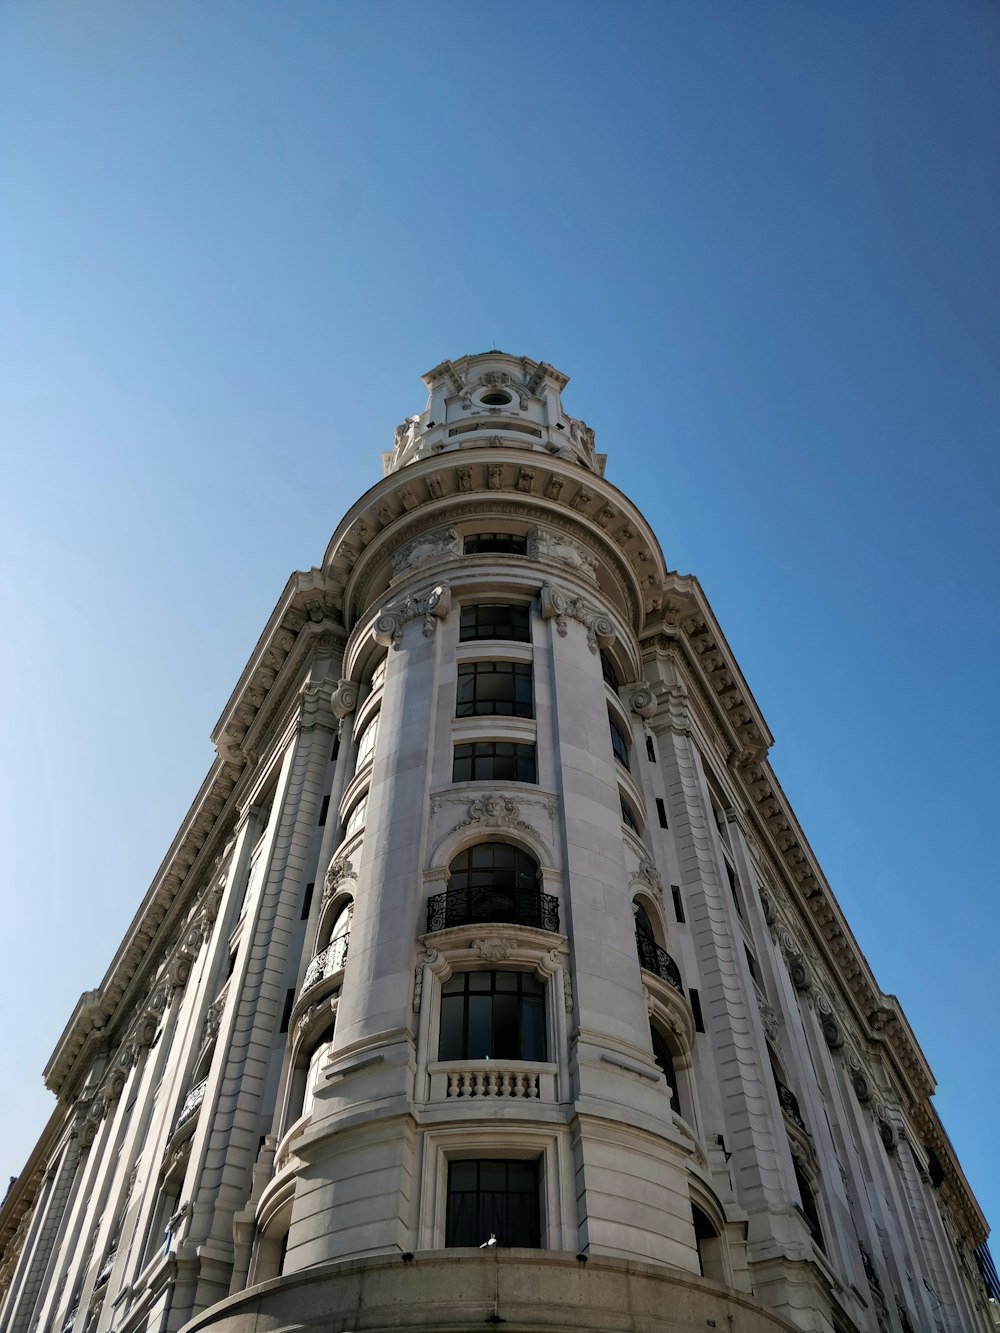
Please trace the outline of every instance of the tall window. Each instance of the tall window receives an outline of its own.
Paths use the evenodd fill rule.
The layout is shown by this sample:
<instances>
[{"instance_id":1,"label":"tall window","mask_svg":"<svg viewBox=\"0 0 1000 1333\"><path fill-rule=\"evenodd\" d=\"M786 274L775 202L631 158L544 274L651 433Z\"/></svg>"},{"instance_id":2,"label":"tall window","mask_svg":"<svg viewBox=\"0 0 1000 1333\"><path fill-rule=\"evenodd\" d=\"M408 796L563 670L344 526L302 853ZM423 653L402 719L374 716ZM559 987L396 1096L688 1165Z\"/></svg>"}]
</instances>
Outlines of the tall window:
<instances>
[{"instance_id":1,"label":"tall window","mask_svg":"<svg viewBox=\"0 0 1000 1333\"><path fill-rule=\"evenodd\" d=\"M623 824L638 835L640 832L638 823L630 807L624 798L620 797L621 816Z\"/></svg>"},{"instance_id":2,"label":"tall window","mask_svg":"<svg viewBox=\"0 0 1000 1333\"><path fill-rule=\"evenodd\" d=\"M810 1229L813 1240L820 1249L825 1251L822 1229L821 1229L817 1199L811 1183L801 1168L798 1161L793 1156L793 1166L796 1183L800 1192L802 1210Z\"/></svg>"},{"instance_id":3,"label":"tall window","mask_svg":"<svg viewBox=\"0 0 1000 1333\"><path fill-rule=\"evenodd\" d=\"M442 986L441 1022L439 1056L441 1060L510 1060L545 1061L546 1055L544 985L533 973L509 971L458 972Z\"/></svg>"},{"instance_id":4,"label":"tall window","mask_svg":"<svg viewBox=\"0 0 1000 1333\"><path fill-rule=\"evenodd\" d=\"M449 1247L479 1247L494 1237L499 1245L511 1247L536 1248L540 1247L539 1167L536 1161L475 1159L451 1161L449 1165L445 1244Z\"/></svg>"},{"instance_id":5,"label":"tall window","mask_svg":"<svg viewBox=\"0 0 1000 1333\"><path fill-rule=\"evenodd\" d=\"M355 771L360 772L367 764L371 762L378 729L379 715L376 714L364 729L358 741L358 750Z\"/></svg>"},{"instance_id":6,"label":"tall window","mask_svg":"<svg viewBox=\"0 0 1000 1333\"><path fill-rule=\"evenodd\" d=\"M609 716L609 722L613 752L615 758L626 770L630 770L628 742L623 731L613 717Z\"/></svg>"},{"instance_id":7,"label":"tall window","mask_svg":"<svg viewBox=\"0 0 1000 1333\"><path fill-rule=\"evenodd\" d=\"M670 1090L670 1106L678 1115L682 1114L673 1054L666 1039L655 1023L650 1022L650 1031L654 1061L665 1077Z\"/></svg>"},{"instance_id":8,"label":"tall window","mask_svg":"<svg viewBox=\"0 0 1000 1333\"><path fill-rule=\"evenodd\" d=\"M449 866L449 890L485 889L526 891L537 887L539 865L529 854L507 843L477 843L457 855Z\"/></svg>"},{"instance_id":9,"label":"tall window","mask_svg":"<svg viewBox=\"0 0 1000 1333\"><path fill-rule=\"evenodd\" d=\"M532 744L505 742L482 741L454 746L453 782L476 781L515 781L531 783L537 783L536 760L536 747Z\"/></svg>"},{"instance_id":10,"label":"tall window","mask_svg":"<svg viewBox=\"0 0 1000 1333\"><path fill-rule=\"evenodd\" d=\"M370 682L370 691L373 693L383 686L388 658L384 656L375 667L372 674Z\"/></svg>"},{"instance_id":11,"label":"tall window","mask_svg":"<svg viewBox=\"0 0 1000 1333\"><path fill-rule=\"evenodd\" d=\"M491 553L498 553L522 555L526 553L526 536L522 534L504 533L480 533L467 535L464 540L464 554Z\"/></svg>"},{"instance_id":12,"label":"tall window","mask_svg":"<svg viewBox=\"0 0 1000 1333\"><path fill-rule=\"evenodd\" d=\"M609 655L606 651L600 650L600 660L603 678L606 684L617 693L620 687L620 683L617 671L614 663Z\"/></svg>"},{"instance_id":13,"label":"tall window","mask_svg":"<svg viewBox=\"0 0 1000 1333\"><path fill-rule=\"evenodd\" d=\"M531 718L533 714L532 672L529 664L506 662L483 661L461 664L458 669L458 680L456 717L488 715L513 716Z\"/></svg>"},{"instance_id":14,"label":"tall window","mask_svg":"<svg viewBox=\"0 0 1000 1333\"><path fill-rule=\"evenodd\" d=\"M460 620L460 642L482 639L496 639L530 642L530 624L528 606L485 603L462 608Z\"/></svg>"},{"instance_id":15,"label":"tall window","mask_svg":"<svg viewBox=\"0 0 1000 1333\"><path fill-rule=\"evenodd\" d=\"M362 829L365 823L368 799L368 793L366 792L354 806L350 812L344 830L344 839L350 838Z\"/></svg>"}]
</instances>

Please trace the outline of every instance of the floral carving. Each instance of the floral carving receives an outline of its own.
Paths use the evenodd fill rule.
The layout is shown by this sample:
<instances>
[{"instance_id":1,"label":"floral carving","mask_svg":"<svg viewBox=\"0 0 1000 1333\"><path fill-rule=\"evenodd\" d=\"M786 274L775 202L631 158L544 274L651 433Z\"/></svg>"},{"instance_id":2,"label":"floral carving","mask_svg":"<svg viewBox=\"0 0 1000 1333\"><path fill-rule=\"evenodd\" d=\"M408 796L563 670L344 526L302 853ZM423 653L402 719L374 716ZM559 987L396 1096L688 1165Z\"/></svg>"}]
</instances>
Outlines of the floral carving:
<instances>
[{"instance_id":1,"label":"floral carving","mask_svg":"<svg viewBox=\"0 0 1000 1333\"><path fill-rule=\"evenodd\" d=\"M544 620L554 619L559 636L565 636L568 631L567 619L575 619L587 629L587 640L590 651L596 653L600 645L607 645L614 641L616 632L613 623L608 616L592 607L579 597L571 597L548 583L541 588L541 612Z\"/></svg>"},{"instance_id":2,"label":"floral carving","mask_svg":"<svg viewBox=\"0 0 1000 1333\"><path fill-rule=\"evenodd\" d=\"M380 614L373 627L373 636L378 643L396 650L401 646L403 626L413 619L423 617L423 634L428 637L435 632L436 621L447 616L451 607L451 590L447 583L436 584L427 594L416 597L408 596L401 602Z\"/></svg>"},{"instance_id":3,"label":"floral carving","mask_svg":"<svg viewBox=\"0 0 1000 1333\"><path fill-rule=\"evenodd\" d=\"M516 802L505 796L491 794L480 797L469 802L467 816L454 826L453 833L464 827L479 824L489 827L504 827L530 830L531 826L520 818L520 809Z\"/></svg>"},{"instance_id":4,"label":"floral carving","mask_svg":"<svg viewBox=\"0 0 1000 1333\"><path fill-rule=\"evenodd\" d=\"M512 950L516 948L516 940L507 938L493 936L474 940L471 946L482 960L490 962L500 962L508 959Z\"/></svg>"},{"instance_id":5,"label":"floral carving","mask_svg":"<svg viewBox=\"0 0 1000 1333\"><path fill-rule=\"evenodd\" d=\"M344 857L340 857L331 861L324 878L324 898L330 897L339 883L346 878L358 878L350 860Z\"/></svg>"},{"instance_id":6,"label":"floral carving","mask_svg":"<svg viewBox=\"0 0 1000 1333\"><path fill-rule=\"evenodd\" d=\"M462 549L461 537L454 527L425 534L402 548L393 558L393 575L397 576L406 570L443 556L460 556Z\"/></svg>"},{"instance_id":7,"label":"floral carving","mask_svg":"<svg viewBox=\"0 0 1000 1333\"><path fill-rule=\"evenodd\" d=\"M527 555L534 560L545 559L562 563L595 580L597 576L598 560L579 543L566 535L549 533L537 527L527 535Z\"/></svg>"}]
</instances>

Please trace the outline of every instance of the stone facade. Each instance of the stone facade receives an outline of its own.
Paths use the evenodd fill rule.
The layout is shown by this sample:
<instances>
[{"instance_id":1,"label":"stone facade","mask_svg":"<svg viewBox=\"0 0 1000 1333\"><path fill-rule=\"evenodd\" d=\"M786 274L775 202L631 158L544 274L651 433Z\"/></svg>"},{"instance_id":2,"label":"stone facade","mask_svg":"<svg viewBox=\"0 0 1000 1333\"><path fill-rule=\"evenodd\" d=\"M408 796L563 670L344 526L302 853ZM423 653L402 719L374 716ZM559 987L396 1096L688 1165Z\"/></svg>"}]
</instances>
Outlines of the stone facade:
<instances>
[{"instance_id":1,"label":"stone facade","mask_svg":"<svg viewBox=\"0 0 1000 1333\"><path fill-rule=\"evenodd\" d=\"M549 365L494 352L440 364L427 374L428 409L399 426L381 480L343 518L319 567L292 576L213 734L218 756L100 988L82 996L45 1071L59 1106L0 1212L0 1327L13 1333L281 1329L471 1328L491 1321L543 1328L969 1332L993 1327L974 1257L987 1227L932 1107L933 1078L897 1002L878 989L767 761L772 738L695 578L671 572L641 512L606 480L592 431L561 407L566 378Z\"/></svg>"}]
</instances>

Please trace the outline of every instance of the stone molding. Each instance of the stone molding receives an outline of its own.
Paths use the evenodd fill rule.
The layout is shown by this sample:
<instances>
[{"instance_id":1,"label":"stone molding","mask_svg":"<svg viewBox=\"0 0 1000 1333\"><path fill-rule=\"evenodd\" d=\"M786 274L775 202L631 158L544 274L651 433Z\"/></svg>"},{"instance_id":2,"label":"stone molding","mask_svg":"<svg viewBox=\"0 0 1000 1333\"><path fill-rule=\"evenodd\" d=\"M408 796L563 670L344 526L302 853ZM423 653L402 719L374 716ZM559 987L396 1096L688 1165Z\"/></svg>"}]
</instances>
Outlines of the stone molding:
<instances>
[{"instance_id":1,"label":"stone molding","mask_svg":"<svg viewBox=\"0 0 1000 1333\"><path fill-rule=\"evenodd\" d=\"M614 623L607 614L593 607L582 598L568 594L548 583L541 587L540 598L542 619L554 620L557 632L563 638L568 632L567 620L572 619L582 624L586 630L588 647L592 653L597 653L600 646L607 646L614 642L616 635Z\"/></svg>"},{"instance_id":2,"label":"stone molding","mask_svg":"<svg viewBox=\"0 0 1000 1333\"><path fill-rule=\"evenodd\" d=\"M383 610L376 619L371 632L375 641L383 646L398 650L401 645L404 626L413 619L422 618L424 637L433 635L438 620L446 618L450 611L452 600L450 585L440 582L423 594L415 597L409 596Z\"/></svg>"}]
</instances>

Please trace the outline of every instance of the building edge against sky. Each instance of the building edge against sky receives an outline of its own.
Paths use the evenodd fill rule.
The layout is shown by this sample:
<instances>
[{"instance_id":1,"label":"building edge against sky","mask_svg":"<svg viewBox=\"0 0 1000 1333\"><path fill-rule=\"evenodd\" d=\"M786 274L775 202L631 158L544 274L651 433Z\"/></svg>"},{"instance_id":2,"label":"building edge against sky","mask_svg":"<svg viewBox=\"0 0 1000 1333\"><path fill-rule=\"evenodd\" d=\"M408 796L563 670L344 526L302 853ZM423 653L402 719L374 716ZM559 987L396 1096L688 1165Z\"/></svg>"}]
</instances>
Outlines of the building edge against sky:
<instances>
[{"instance_id":1,"label":"building edge against sky","mask_svg":"<svg viewBox=\"0 0 1000 1333\"><path fill-rule=\"evenodd\" d=\"M767 761L772 737L696 579L670 570L641 512L607 481L591 430L561 406L567 378L549 365L495 351L440 364L427 374L428 408L399 426L381 480L346 512L319 567L291 577L212 735L218 755L101 985L82 996L44 1072L58 1107L0 1211L0 1327L21 1333L301 1327L313 1320L338 1328L472 1327L489 1321L579 1328L734 1326L748 1330L992 1329L996 1284L985 1247L987 1226L931 1103L933 1076L897 1002L880 991Z\"/></svg>"}]
</instances>

